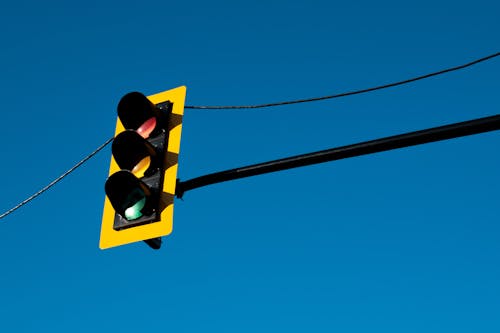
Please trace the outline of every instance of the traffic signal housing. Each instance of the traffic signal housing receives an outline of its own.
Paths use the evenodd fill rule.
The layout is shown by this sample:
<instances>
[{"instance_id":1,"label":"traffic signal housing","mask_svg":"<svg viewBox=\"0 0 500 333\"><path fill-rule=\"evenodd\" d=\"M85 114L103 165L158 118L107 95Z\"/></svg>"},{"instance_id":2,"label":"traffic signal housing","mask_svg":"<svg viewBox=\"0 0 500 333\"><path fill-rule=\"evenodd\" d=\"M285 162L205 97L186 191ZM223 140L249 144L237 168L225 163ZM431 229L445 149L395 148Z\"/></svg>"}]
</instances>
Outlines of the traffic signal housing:
<instances>
[{"instance_id":1,"label":"traffic signal housing","mask_svg":"<svg viewBox=\"0 0 500 333\"><path fill-rule=\"evenodd\" d=\"M179 153L186 88L183 86L147 97L135 91L126 95L120 100L117 108L118 114L115 135L112 145L112 155L108 179L105 184L105 201L101 229L100 248L103 249L139 241L144 241L154 249L158 249L161 244L161 237L170 234L173 228L173 205L177 176L178 155Z\"/></svg>"}]
</instances>

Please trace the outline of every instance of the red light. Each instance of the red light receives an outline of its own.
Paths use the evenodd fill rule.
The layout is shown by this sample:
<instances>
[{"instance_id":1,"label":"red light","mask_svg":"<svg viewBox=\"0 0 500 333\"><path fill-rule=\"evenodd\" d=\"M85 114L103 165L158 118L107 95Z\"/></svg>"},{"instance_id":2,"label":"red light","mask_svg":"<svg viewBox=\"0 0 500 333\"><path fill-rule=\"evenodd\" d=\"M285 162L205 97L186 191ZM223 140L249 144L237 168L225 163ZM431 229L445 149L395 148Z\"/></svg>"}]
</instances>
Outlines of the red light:
<instances>
[{"instance_id":1,"label":"red light","mask_svg":"<svg viewBox=\"0 0 500 333\"><path fill-rule=\"evenodd\" d=\"M151 132L155 129L156 125L156 118L154 117L152 117L142 124L136 131L139 134L144 138L146 139L150 136Z\"/></svg>"}]
</instances>

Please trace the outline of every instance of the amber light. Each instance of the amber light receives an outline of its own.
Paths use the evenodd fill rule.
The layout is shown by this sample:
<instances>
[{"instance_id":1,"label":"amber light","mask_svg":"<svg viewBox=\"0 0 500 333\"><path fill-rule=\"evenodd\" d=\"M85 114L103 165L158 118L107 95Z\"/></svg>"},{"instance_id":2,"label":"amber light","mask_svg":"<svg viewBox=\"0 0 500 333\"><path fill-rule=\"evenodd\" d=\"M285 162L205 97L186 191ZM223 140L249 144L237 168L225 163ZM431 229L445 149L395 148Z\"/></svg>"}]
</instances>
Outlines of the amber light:
<instances>
[{"instance_id":1,"label":"amber light","mask_svg":"<svg viewBox=\"0 0 500 333\"><path fill-rule=\"evenodd\" d=\"M149 156L147 156L141 160L131 171L136 177L140 178L145 176L146 169L147 171L151 164L151 157Z\"/></svg>"}]
</instances>

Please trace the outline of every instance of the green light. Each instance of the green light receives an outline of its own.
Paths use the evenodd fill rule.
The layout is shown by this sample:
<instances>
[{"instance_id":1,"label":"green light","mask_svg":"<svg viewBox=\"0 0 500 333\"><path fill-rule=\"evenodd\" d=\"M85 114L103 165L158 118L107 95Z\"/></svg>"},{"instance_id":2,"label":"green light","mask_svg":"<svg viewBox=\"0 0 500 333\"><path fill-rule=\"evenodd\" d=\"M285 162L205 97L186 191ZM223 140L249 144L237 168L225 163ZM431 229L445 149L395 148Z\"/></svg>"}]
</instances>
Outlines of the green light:
<instances>
[{"instance_id":1,"label":"green light","mask_svg":"<svg viewBox=\"0 0 500 333\"><path fill-rule=\"evenodd\" d=\"M125 201L127 207L124 212L124 217L128 220L134 220L139 218L143 216L143 214L141 211L144 207L146 203L146 197L144 193L141 189L136 188L130 193Z\"/></svg>"},{"instance_id":2,"label":"green light","mask_svg":"<svg viewBox=\"0 0 500 333\"><path fill-rule=\"evenodd\" d=\"M143 215L141 211L142 208L144 208L146 202L146 198L144 198L139 201L135 203L132 207L127 208L124 213L127 220L133 220L139 218Z\"/></svg>"}]
</instances>

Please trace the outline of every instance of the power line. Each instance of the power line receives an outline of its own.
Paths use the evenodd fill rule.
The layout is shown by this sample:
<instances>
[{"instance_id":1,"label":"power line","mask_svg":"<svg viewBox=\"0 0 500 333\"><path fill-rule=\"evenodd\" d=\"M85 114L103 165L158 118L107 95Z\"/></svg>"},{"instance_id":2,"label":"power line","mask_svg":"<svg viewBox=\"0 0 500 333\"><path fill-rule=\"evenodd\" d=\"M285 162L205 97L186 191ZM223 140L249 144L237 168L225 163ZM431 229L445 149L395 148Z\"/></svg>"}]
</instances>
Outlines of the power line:
<instances>
[{"instance_id":1,"label":"power line","mask_svg":"<svg viewBox=\"0 0 500 333\"><path fill-rule=\"evenodd\" d=\"M288 101L251 105L229 106L184 106L188 109L207 109L211 110L220 109L255 109L302 103L312 102L343 97L355 95L385 89L410 83L421 80L466 68L491 59L500 56L500 52L498 52L465 64L449 68L423 75L400 81L364 89L345 92L337 94L311 98Z\"/></svg>"},{"instance_id":2,"label":"power line","mask_svg":"<svg viewBox=\"0 0 500 333\"><path fill-rule=\"evenodd\" d=\"M0 220L16 210L20 208L34 199L45 192L60 181L71 173L95 155L106 146L114 139L110 138L104 143L95 150L80 161L61 175L40 190L29 197L15 206L0 215Z\"/></svg>"},{"instance_id":3,"label":"power line","mask_svg":"<svg viewBox=\"0 0 500 333\"><path fill-rule=\"evenodd\" d=\"M184 106L188 109L254 109L301 103L312 102L322 100L331 99L355 95L402 85L454 71L460 70L474 65L494 58L500 56L500 52L498 52L493 54L477 59L468 63L431 73L397 82L387 84L364 89L352 91L331 95L313 98L264 104L233 106ZM40 190L2 214L0 215L0 219L4 218L45 192L66 177L109 144L114 139L110 138L95 150L61 175ZM184 183L192 182L196 179L185 182ZM182 193L186 191L186 188Z\"/></svg>"}]
</instances>

